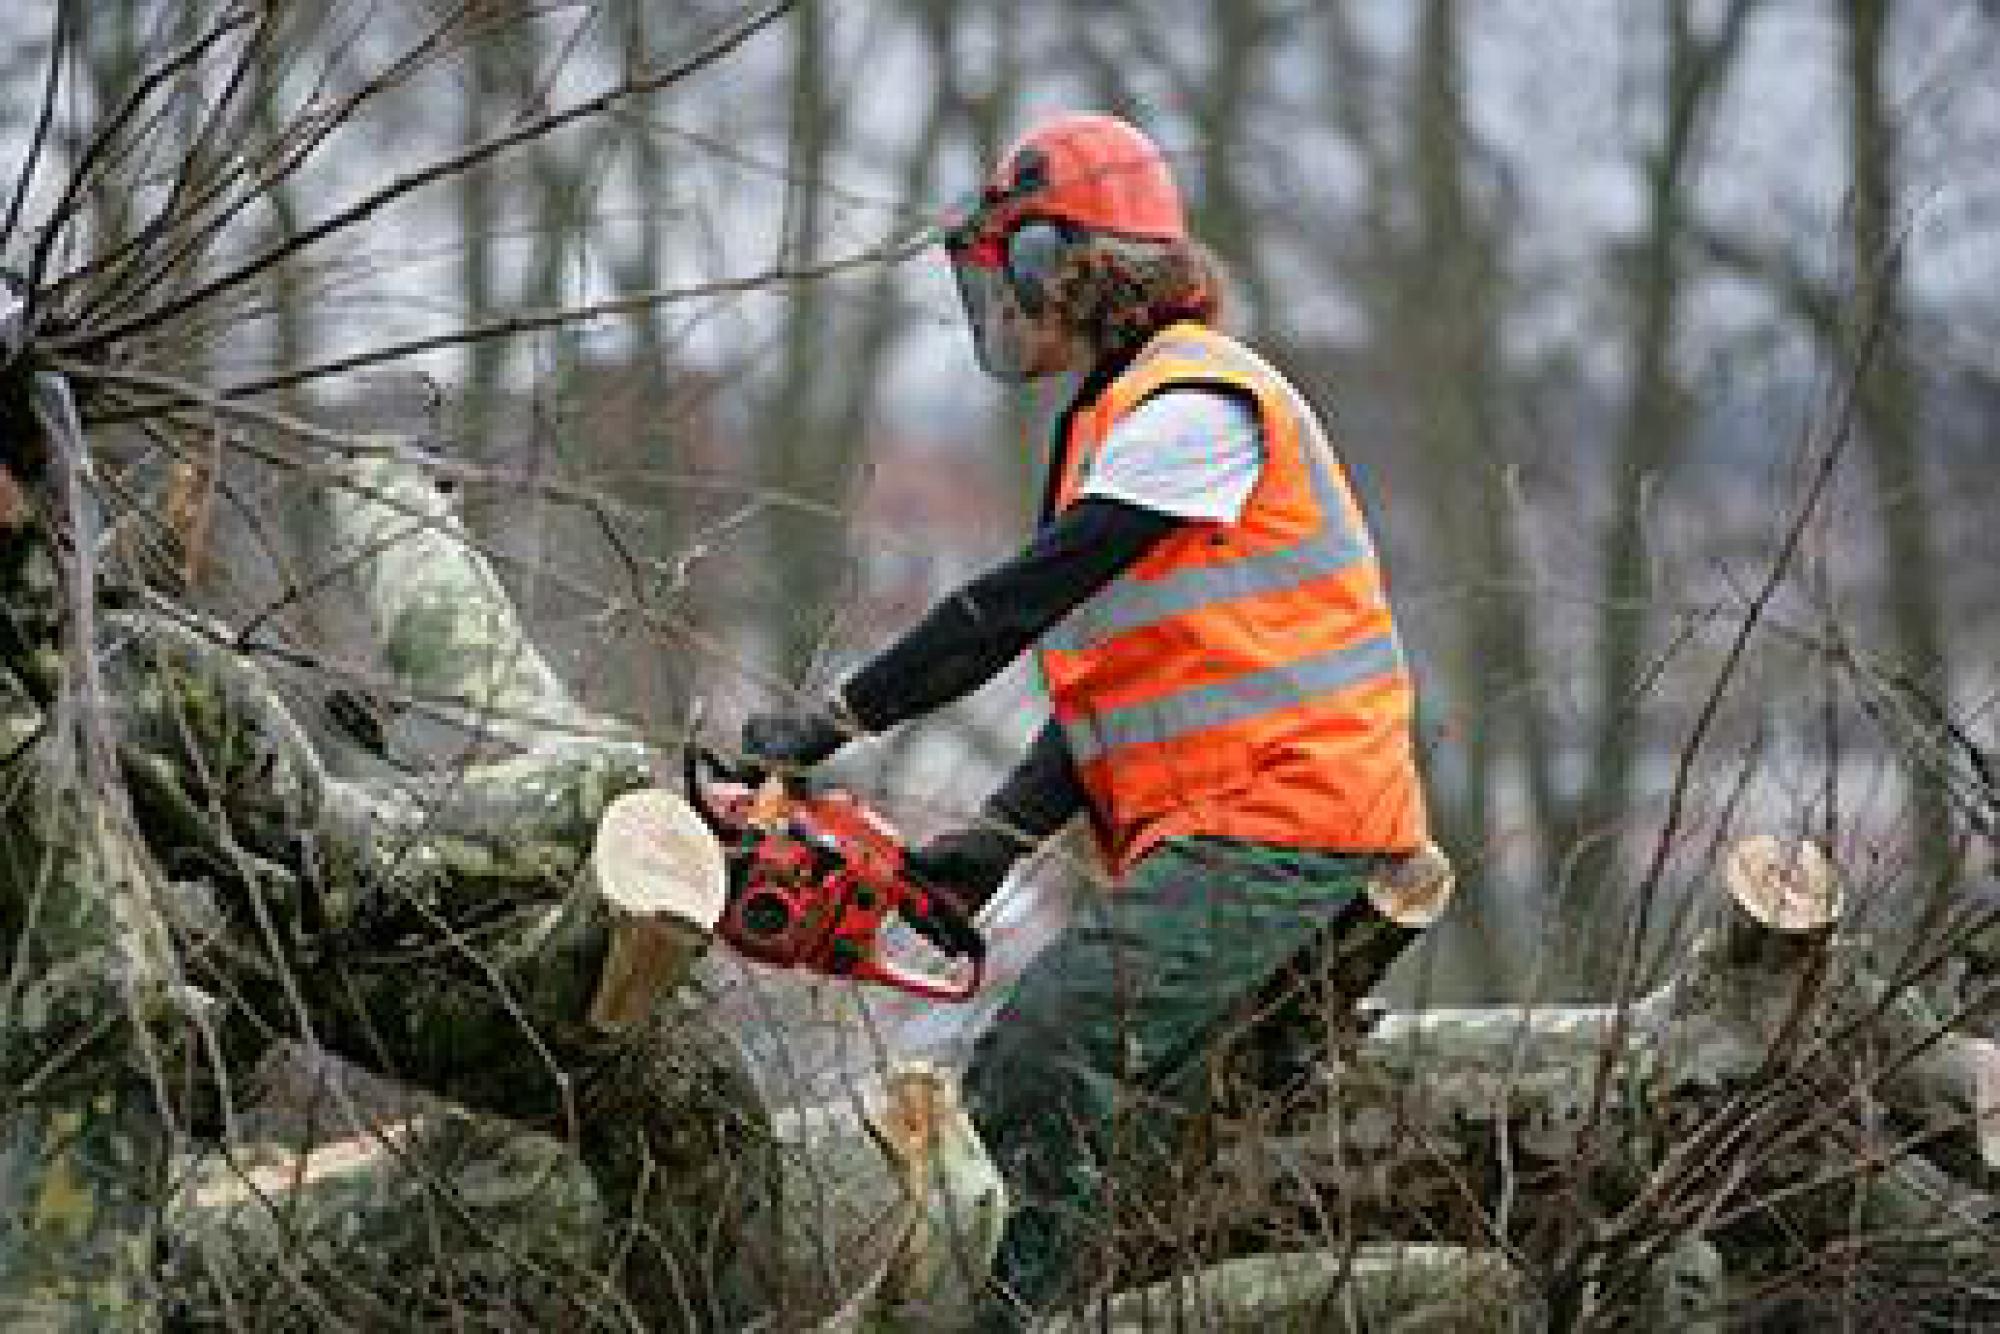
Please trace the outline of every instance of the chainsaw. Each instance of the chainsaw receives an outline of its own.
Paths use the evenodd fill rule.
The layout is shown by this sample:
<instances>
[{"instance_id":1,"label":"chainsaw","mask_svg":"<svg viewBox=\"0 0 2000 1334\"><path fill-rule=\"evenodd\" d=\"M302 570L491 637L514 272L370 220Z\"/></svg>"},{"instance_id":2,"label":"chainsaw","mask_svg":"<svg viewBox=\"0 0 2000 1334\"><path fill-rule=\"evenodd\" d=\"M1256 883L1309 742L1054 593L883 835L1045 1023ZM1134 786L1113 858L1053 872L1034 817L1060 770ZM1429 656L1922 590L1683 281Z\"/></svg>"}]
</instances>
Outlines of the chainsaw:
<instances>
[{"instance_id":1,"label":"chainsaw","mask_svg":"<svg viewBox=\"0 0 2000 1334\"><path fill-rule=\"evenodd\" d=\"M944 913L966 915L954 898L905 876L903 841L881 815L847 791L802 789L774 776L757 786L734 780L720 757L691 742L684 753L689 802L725 847L729 895L717 932L739 953L766 964L892 987L923 998L954 1002L970 1001L982 981L983 961L975 955L951 978L901 969L881 958L879 935L891 913L924 934L924 923Z\"/></svg>"}]
</instances>

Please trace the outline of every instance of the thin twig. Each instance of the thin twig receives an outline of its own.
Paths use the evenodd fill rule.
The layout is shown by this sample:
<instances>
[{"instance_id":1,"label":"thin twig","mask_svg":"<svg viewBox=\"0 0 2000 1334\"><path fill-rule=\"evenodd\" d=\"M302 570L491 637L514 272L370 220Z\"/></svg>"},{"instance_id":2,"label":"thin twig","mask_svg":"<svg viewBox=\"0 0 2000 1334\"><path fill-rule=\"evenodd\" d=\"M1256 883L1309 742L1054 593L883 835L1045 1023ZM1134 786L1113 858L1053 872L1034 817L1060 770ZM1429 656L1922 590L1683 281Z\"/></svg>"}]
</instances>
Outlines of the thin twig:
<instances>
[{"instance_id":1,"label":"thin twig","mask_svg":"<svg viewBox=\"0 0 2000 1334\"><path fill-rule=\"evenodd\" d=\"M1871 317L1847 373L1833 421L1833 433L1817 469L1755 596L1743 615L1688 738L1679 751L1665 819L1655 843L1648 870L1639 887L1638 902L1621 961L1613 1022L1594 1074L1588 1128L1593 1131L1601 1119L1615 1053L1620 1049L1629 1020L1644 931L1681 823L1695 764L1764 612L1788 574L1808 528L1853 437L1859 388L1881 338L1883 320Z\"/></svg>"},{"instance_id":2,"label":"thin twig","mask_svg":"<svg viewBox=\"0 0 2000 1334\"><path fill-rule=\"evenodd\" d=\"M237 10L225 14L214 26L179 50L170 54L137 82L112 116L91 138L51 214L51 220L38 239L29 267L30 301L39 290L55 244L66 231L75 202L92 179L101 160L156 89L183 70L200 61L214 44L251 20L247 11Z\"/></svg>"},{"instance_id":3,"label":"thin twig","mask_svg":"<svg viewBox=\"0 0 2000 1334\"><path fill-rule=\"evenodd\" d=\"M186 229L170 252L131 283L123 280L148 258L143 244L133 249L131 263L122 266L91 309L100 319L155 289L166 276L183 266L215 240L243 210L296 171L370 99L410 77L449 49L443 43L467 12L463 6L442 20L412 47L338 103L322 110L313 110L310 99L289 124L282 127L259 160L243 162L219 175L202 195L182 209L172 197L141 233L148 240L175 227ZM114 251L72 277L100 268L120 251ZM198 215L218 201L223 201L213 214L202 218ZM218 123L226 110L225 102L210 123ZM234 188L234 198L224 198Z\"/></svg>"},{"instance_id":4,"label":"thin twig","mask_svg":"<svg viewBox=\"0 0 2000 1334\"><path fill-rule=\"evenodd\" d=\"M71 4L57 0L42 98L33 132L10 199L4 222L0 222L0 254L4 251L14 234L28 193L48 143L65 51L69 41Z\"/></svg>"},{"instance_id":5,"label":"thin twig","mask_svg":"<svg viewBox=\"0 0 2000 1334\"><path fill-rule=\"evenodd\" d=\"M774 0L693 55L652 76L629 80L603 93L491 137L460 152L403 175L343 209L172 300L106 327L90 328L50 342L56 350L70 352L91 351L164 323L228 290L250 280L294 254L374 214L388 204L426 186L448 179L522 144L545 137L566 126L638 96L658 91L728 56L790 9L797 0Z\"/></svg>"}]
</instances>

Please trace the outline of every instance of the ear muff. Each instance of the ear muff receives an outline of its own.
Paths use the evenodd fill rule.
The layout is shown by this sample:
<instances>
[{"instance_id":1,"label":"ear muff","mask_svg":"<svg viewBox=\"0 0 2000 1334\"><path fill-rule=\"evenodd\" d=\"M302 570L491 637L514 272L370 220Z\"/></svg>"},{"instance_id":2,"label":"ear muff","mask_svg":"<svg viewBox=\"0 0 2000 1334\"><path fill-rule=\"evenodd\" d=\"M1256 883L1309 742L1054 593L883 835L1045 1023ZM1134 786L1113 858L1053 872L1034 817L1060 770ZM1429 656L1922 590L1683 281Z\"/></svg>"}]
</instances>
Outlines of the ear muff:
<instances>
[{"instance_id":1,"label":"ear muff","mask_svg":"<svg viewBox=\"0 0 2000 1334\"><path fill-rule=\"evenodd\" d=\"M1017 227L1006 239L1004 246L1004 268L1015 297L1023 312L1031 317L1038 317L1044 312L1049 286L1078 235L1074 228L1055 221L1031 220Z\"/></svg>"}]
</instances>

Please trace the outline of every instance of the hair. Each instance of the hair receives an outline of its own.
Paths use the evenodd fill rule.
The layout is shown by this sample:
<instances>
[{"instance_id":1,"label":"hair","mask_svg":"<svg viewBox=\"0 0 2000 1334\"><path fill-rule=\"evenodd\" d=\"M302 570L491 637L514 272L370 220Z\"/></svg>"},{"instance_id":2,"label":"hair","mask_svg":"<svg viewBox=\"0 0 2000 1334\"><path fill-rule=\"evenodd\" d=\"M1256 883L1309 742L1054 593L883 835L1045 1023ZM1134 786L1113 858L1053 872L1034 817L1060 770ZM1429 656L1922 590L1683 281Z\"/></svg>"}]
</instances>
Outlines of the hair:
<instances>
[{"instance_id":1,"label":"hair","mask_svg":"<svg viewBox=\"0 0 2000 1334\"><path fill-rule=\"evenodd\" d=\"M1223 317L1226 285L1219 261L1204 246L1192 240L1145 240L1116 237L1089 233L1070 246L1048 284L1048 305L1055 316L1101 352L1134 346L1165 325L1181 319L1215 324Z\"/></svg>"}]
</instances>

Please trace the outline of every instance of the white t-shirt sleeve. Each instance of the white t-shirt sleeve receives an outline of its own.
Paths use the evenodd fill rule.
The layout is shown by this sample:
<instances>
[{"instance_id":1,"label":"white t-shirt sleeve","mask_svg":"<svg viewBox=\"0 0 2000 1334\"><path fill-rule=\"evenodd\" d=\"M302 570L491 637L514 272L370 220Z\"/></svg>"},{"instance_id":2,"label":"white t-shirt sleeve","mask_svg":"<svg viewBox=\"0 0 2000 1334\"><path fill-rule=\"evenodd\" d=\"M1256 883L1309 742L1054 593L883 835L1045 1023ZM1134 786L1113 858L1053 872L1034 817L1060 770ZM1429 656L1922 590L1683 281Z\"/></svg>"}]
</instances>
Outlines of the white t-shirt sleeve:
<instances>
[{"instance_id":1,"label":"white t-shirt sleeve","mask_svg":"<svg viewBox=\"0 0 2000 1334\"><path fill-rule=\"evenodd\" d=\"M1145 401L1114 427L1083 478L1078 496L1120 500L1178 518L1235 522L1258 480L1264 457L1262 434L1254 409L1239 395L1191 387L1167 390Z\"/></svg>"}]
</instances>

